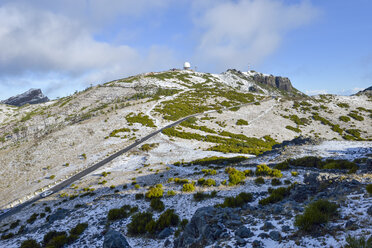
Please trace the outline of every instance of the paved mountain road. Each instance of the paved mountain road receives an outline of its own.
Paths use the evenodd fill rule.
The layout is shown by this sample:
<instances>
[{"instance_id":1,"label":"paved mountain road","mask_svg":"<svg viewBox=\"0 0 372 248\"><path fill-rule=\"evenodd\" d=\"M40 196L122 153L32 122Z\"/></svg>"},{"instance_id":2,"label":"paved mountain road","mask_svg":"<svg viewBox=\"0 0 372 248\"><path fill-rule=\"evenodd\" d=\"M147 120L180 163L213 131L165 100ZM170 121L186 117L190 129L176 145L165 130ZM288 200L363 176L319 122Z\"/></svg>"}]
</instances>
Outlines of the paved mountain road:
<instances>
[{"instance_id":1,"label":"paved mountain road","mask_svg":"<svg viewBox=\"0 0 372 248\"><path fill-rule=\"evenodd\" d=\"M80 172L66 180L48 190L53 192L53 194L63 189L69 185L87 175L103 166L118 157L151 138L164 130L168 128L173 127L190 118L218 111L216 110L210 110L205 112L201 113L194 114L183 118L156 131L136 141L132 144L117 152L112 155ZM43 198L39 194L29 200L14 207L0 216L0 221L20 211L25 207L30 205L39 200ZM226 110L233 108L245 106L254 104L254 102L244 104L237 106L226 108ZM271 98L264 100L267 101Z\"/></svg>"}]
</instances>

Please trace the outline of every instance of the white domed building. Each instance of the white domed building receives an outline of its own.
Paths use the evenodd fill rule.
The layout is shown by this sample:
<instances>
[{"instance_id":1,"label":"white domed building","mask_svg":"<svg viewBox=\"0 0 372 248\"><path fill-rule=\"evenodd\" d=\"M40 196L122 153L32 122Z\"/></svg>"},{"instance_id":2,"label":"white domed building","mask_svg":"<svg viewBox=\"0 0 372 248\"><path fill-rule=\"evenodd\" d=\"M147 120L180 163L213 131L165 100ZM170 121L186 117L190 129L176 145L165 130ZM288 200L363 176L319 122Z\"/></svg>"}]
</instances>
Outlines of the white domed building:
<instances>
[{"instance_id":1,"label":"white domed building","mask_svg":"<svg viewBox=\"0 0 372 248\"><path fill-rule=\"evenodd\" d=\"M184 65L184 70L190 70L191 68L191 66L189 62L185 62Z\"/></svg>"}]
</instances>

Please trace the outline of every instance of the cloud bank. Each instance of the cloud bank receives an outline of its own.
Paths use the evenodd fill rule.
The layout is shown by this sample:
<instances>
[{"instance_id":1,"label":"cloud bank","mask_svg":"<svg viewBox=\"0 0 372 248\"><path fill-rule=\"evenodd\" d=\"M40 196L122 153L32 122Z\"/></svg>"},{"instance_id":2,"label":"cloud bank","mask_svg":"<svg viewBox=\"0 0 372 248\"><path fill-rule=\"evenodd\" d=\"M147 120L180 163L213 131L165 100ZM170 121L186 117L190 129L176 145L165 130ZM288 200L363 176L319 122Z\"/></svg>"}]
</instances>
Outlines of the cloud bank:
<instances>
[{"instance_id":1,"label":"cloud bank","mask_svg":"<svg viewBox=\"0 0 372 248\"><path fill-rule=\"evenodd\" d=\"M241 0L239 1L221 1L213 7L208 9L194 20L195 24L201 26L202 30L199 45L197 49L198 59L205 62L212 61L216 63L216 67L220 69L227 66L235 68L244 68L250 63L257 64L262 62L279 48L282 41L287 32L300 27L314 20L318 16L319 11L307 1L303 1L297 4L287 5L282 1L264 0Z\"/></svg>"},{"instance_id":2,"label":"cloud bank","mask_svg":"<svg viewBox=\"0 0 372 248\"><path fill-rule=\"evenodd\" d=\"M142 72L163 70L181 65L184 58L178 57L176 51L172 50L167 38L174 34L164 31L164 41L144 47L122 43L116 44L95 38L96 34L114 27L110 26L119 18L143 25L141 19L155 13L166 12L171 5L174 9L177 4L169 0L159 0L155 1L143 0L132 1L128 0L112 0L109 4L103 0L77 1L70 0L58 1L35 0L31 2L23 0L4 0L0 6L0 93L0 100L33 87L43 88L49 96L65 95L92 83L98 83ZM189 16L191 25L193 46L188 53L201 70L218 71L233 67L243 70L249 62L255 64L264 61L279 48L285 34L312 21L318 14L318 10L307 1L289 5L280 0L241 0L235 1L221 0L191 1L180 0L184 5L191 4L184 11L190 12ZM161 20L166 25L173 20ZM126 27L124 20L120 28ZM156 17L162 18L161 14Z\"/></svg>"}]
</instances>

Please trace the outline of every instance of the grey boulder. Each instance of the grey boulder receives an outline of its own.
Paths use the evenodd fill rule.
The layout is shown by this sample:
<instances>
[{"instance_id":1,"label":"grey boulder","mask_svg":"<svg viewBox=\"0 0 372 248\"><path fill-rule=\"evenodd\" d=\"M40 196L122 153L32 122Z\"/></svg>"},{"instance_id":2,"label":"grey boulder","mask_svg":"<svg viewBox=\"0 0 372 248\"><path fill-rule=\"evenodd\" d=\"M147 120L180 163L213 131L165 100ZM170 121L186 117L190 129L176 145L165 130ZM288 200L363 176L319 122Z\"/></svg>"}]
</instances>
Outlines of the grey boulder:
<instances>
[{"instance_id":1,"label":"grey boulder","mask_svg":"<svg viewBox=\"0 0 372 248\"><path fill-rule=\"evenodd\" d=\"M104 239L103 248L131 248L126 239L120 232L114 230L110 230L105 234Z\"/></svg>"}]
</instances>

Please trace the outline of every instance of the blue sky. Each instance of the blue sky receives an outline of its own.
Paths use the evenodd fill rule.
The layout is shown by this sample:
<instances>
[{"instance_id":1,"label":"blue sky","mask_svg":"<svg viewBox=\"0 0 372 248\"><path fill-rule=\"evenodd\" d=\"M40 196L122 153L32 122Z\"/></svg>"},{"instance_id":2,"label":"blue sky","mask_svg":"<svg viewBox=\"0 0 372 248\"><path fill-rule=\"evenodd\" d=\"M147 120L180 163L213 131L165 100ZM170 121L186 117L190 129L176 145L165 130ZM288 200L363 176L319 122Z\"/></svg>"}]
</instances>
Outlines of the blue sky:
<instances>
[{"instance_id":1,"label":"blue sky","mask_svg":"<svg viewBox=\"0 0 372 248\"><path fill-rule=\"evenodd\" d=\"M65 96L90 85L149 71L159 71L181 67L184 61L190 61L199 71L217 73L233 68L245 71L250 63L252 69L265 73L289 77L296 88L308 94L325 93L350 94L372 85L372 18L369 12L372 10L372 2L367 0L346 1L342 0L159 0L83 0L79 1L73 0L0 0L0 100L33 88L40 88L51 98Z\"/></svg>"}]
</instances>

